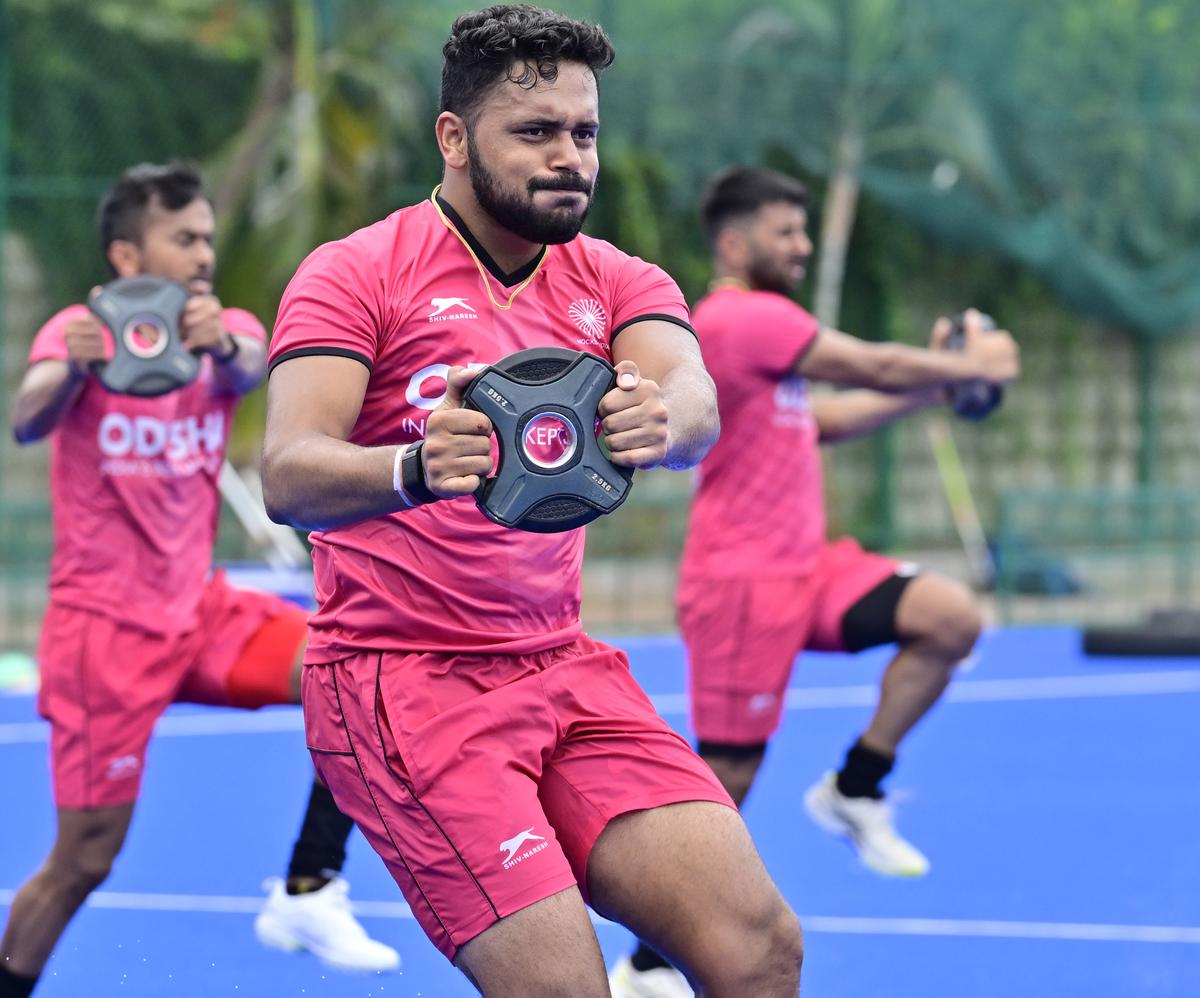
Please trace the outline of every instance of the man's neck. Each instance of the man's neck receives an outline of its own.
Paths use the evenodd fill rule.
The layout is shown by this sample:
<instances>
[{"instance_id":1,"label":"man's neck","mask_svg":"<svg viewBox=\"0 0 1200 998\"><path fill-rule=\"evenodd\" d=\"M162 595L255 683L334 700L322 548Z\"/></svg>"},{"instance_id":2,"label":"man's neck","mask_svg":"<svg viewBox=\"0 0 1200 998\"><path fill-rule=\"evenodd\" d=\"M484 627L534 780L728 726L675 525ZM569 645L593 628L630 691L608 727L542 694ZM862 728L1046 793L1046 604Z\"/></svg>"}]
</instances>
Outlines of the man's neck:
<instances>
[{"instance_id":1,"label":"man's neck","mask_svg":"<svg viewBox=\"0 0 1200 998\"><path fill-rule=\"evenodd\" d=\"M739 270L716 264L714 268L714 275L710 285L711 290L716 290L720 288L735 288L741 290L753 290L749 275Z\"/></svg>"},{"instance_id":2,"label":"man's neck","mask_svg":"<svg viewBox=\"0 0 1200 998\"><path fill-rule=\"evenodd\" d=\"M506 273L514 273L534 260L544 249L542 244L530 242L498 224L482 209L468 183L455 183L453 178L446 178L438 195L450 206L469 229L476 242L485 249L497 266Z\"/></svg>"}]
</instances>

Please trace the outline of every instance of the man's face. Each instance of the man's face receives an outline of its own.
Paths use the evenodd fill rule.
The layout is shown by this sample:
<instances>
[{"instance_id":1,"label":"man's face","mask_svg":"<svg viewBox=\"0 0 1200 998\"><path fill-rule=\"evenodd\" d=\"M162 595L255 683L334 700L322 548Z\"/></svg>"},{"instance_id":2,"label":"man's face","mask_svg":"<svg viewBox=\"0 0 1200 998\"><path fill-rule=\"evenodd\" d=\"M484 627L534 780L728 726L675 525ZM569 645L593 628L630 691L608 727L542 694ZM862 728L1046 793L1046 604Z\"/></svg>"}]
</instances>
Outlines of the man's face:
<instances>
[{"instance_id":1,"label":"man's face","mask_svg":"<svg viewBox=\"0 0 1200 998\"><path fill-rule=\"evenodd\" d=\"M781 201L764 204L750 220L746 232L749 254L748 273L751 285L756 289L773 291L791 295L804 279L808 262L813 250L813 245L807 233L807 211L793 202Z\"/></svg>"},{"instance_id":2,"label":"man's face","mask_svg":"<svg viewBox=\"0 0 1200 998\"><path fill-rule=\"evenodd\" d=\"M468 132L469 175L476 199L487 214L506 229L533 243L564 243L579 233L592 203L598 171L598 95L595 77L585 64L563 61L553 82L542 79L530 90L506 80L495 86L485 100ZM512 75L520 76L520 65Z\"/></svg>"},{"instance_id":3,"label":"man's face","mask_svg":"<svg viewBox=\"0 0 1200 998\"><path fill-rule=\"evenodd\" d=\"M206 199L198 198L175 212L162 207L156 198L152 198L144 216L142 237L138 246L137 272L172 279L184 284L194 294L208 294L212 292L215 264L214 238L215 222L212 207Z\"/></svg>"}]
</instances>

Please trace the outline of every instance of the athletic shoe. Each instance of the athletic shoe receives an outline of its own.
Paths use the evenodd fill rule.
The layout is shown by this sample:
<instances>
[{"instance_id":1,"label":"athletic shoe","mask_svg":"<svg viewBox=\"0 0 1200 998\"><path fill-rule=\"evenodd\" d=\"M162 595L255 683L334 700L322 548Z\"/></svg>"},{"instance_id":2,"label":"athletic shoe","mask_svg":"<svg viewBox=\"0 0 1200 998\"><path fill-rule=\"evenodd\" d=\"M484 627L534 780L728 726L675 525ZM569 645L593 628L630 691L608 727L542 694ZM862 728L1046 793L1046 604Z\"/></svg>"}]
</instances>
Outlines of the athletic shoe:
<instances>
[{"instance_id":1,"label":"athletic shoe","mask_svg":"<svg viewBox=\"0 0 1200 998\"><path fill-rule=\"evenodd\" d=\"M863 865L880 874L899 877L919 877L927 873L930 865L926 857L912 845L899 836L894 827L891 809L883 799L845 797L836 787L836 773L829 772L805 793L804 802L807 811L815 823L830 833L847 838L855 848Z\"/></svg>"},{"instance_id":2,"label":"athletic shoe","mask_svg":"<svg viewBox=\"0 0 1200 998\"><path fill-rule=\"evenodd\" d=\"M263 884L270 893L254 924L256 936L263 945L286 951L310 951L324 963L339 970L368 972L395 971L400 967L400 957L396 950L371 938L353 915L348 897L349 884L341 878L335 878L318 890L296 895L287 895L284 880L272 877Z\"/></svg>"},{"instance_id":3,"label":"athletic shoe","mask_svg":"<svg viewBox=\"0 0 1200 998\"><path fill-rule=\"evenodd\" d=\"M694 998L694 994L683 974L672 968L657 968L641 972L633 968L630 957L624 956L614 967L609 976L609 983L613 998Z\"/></svg>"}]
</instances>

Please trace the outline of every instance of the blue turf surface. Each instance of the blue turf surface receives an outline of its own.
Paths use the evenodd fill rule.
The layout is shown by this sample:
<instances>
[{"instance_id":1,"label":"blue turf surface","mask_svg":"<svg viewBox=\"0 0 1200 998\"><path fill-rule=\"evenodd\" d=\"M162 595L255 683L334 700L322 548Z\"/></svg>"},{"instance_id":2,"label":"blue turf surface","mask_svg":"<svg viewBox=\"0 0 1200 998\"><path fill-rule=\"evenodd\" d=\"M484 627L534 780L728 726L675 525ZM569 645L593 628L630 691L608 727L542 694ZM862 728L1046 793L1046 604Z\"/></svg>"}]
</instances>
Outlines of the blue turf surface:
<instances>
[{"instance_id":1,"label":"blue turf surface","mask_svg":"<svg viewBox=\"0 0 1200 998\"><path fill-rule=\"evenodd\" d=\"M803 789L835 763L870 711L864 704L886 654L806 656L794 677L792 703L745 814L772 874L807 925L804 995L846 998L934 998L1200 996L1200 791L1195 734L1200 695L1200 662L1193 660L1084 660L1075 633L1064 630L1018 630L989 634L974 668L960 678L958 691L909 740L890 788L899 802L901 828L933 859L932 874L915 883L882 880L859 867L848 849L810 825L799 802ZM277 710L278 731L158 737L151 747L145 792L125 851L99 899L76 918L53 957L38 996L353 996L458 998L475 992L430 946L410 917L366 917L371 932L402 950L402 974L359 978L326 971L308 955L281 955L259 948L250 927L261 880L285 866L310 779L295 710ZM45 743L29 697L0 697L0 757L7 780L6 807L0 818L0 892L16 888L41 859L53 833ZM681 729L682 655L677 642L663 639L629 644L636 674ZM356 832L346 872L356 901L400 900L382 865ZM171 712L173 724L212 719L259 724L262 716L182 707ZM624 929L603 923L596 930L610 962L629 942ZM218 911L147 910L149 906L194 907L203 902ZM1169 941L1137 941L1159 926Z\"/></svg>"}]
</instances>

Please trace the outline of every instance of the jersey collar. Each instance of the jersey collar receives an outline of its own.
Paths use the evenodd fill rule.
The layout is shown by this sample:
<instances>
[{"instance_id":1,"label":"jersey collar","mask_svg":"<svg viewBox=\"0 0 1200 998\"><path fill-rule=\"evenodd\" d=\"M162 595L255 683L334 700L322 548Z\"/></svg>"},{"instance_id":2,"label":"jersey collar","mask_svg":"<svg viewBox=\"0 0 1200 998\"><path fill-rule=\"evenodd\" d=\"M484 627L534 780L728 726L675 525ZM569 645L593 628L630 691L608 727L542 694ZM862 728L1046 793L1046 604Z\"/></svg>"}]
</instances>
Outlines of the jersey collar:
<instances>
[{"instance_id":1,"label":"jersey collar","mask_svg":"<svg viewBox=\"0 0 1200 998\"><path fill-rule=\"evenodd\" d=\"M548 249L544 244L539 251L530 261L511 273L504 272L470 230L461 217L436 189L432 196L442 213L453 225L479 263L503 286L512 287L531 277L541 264Z\"/></svg>"}]
</instances>

